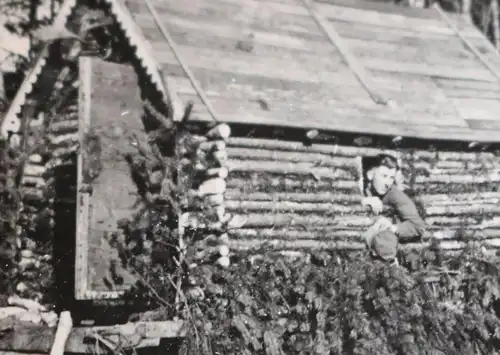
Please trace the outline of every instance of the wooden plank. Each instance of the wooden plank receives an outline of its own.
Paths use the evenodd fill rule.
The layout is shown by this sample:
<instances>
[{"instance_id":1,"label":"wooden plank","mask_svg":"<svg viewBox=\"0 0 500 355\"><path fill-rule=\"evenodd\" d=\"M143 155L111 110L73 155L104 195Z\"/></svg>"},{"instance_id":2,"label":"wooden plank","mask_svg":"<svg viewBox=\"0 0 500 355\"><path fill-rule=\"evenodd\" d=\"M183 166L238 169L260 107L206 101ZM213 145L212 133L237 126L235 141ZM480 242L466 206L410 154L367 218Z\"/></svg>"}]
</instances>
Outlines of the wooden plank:
<instances>
[{"instance_id":1,"label":"wooden plank","mask_svg":"<svg viewBox=\"0 0 500 355\"><path fill-rule=\"evenodd\" d=\"M198 82L193 73L187 64L185 58L181 55L180 50L171 35L169 31L166 27L162 22L160 17L154 6L150 0L145 0L145 4L146 3L150 12L153 17L155 22L170 50L176 59L185 74L189 79L193 87L209 112L214 120L217 121L217 116L210 102L207 98L203 90L200 86ZM180 101L180 100L176 95L176 101Z\"/></svg>"},{"instance_id":2,"label":"wooden plank","mask_svg":"<svg viewBox=\"0 0 500 355\"><path fill-rule=\"evenodd\" d=\"M307 102L284 103L280 102L271 103L268 110L264 110L259 102L255 101L241 100L219 96L211 96L210 99L217 111L222 115L233 115L237 121L239 117L244 117L248 115L255 116L260 116L262 120L269 120L274 122L278 122L294 121L296 125L303 124L306 117L309 125L314 123L326 127L333 124L344 125L343 120L355 120L360 123L375 125L379 123L383 125L388 124L395 124L397 125L405 123L402 116L393 113L386 109L382 109L376 106L370 107L366 107L356 106L348 102L340 102L336 105L327 106L323 106L319 104L313 107ZM184 102L191 100L196 104L192 113L197 114L205 115L206 111L201 102L195 95L179 95ZM423 125L414 124L414 129L426 128ZM457 125L450 127L453 128Z\"/></svg>"},{"instance_id":3,"label":"wooden plank","mask_svg":"<svg viewBox=\"0 0 500 355\"><path fill-rule=\"evenodd\" d=\"M195 73L201 84L209 96L221 96L229 98L246 99L250 101L262 99L271 104L275 102L292 103L297 101L308 102L312 105L322 103L327 107L329 102L334 103L349 101L354 104L363 106L374 105L366 92L362 88L353 86L322 83L304 83L288 79L278 80L257 75L241 75L223 71L201 70L196 70ZM179 76L168 76L178 94L196 94L187 78Z\"/></svg>"},{"instance_id":4,"label":"wooden plank","mask_svg":"<svg viewBox=\"0 0 500 355\"><path fill-rule=\"evenodd\" d=\"M472 81L446 78L432 78L436 83L446 94L450 98L491 99L500 99L500 83Z\"/></svg>"},{"instance_id":5,"label":"wooden plank","mask_svg":"<svg viewBox=\"0 0 500 355\"><path fill-rule=\"evenodd\" d=\"M419 18L406 16L402 13L393 13L377 11L370 9L359 9L329 4L316 3L315 5L321 13L327 17L340 18L346 21L353 20L363 22L370 24L381 24L397 29L401 28L412 29L416 31L431 32L449 34L451 33L445 24L437 19L429 18ZM273 1L257 2L249 0L216 0L210 2L210 7L202 2L192 1L190 4L193 11L201 11L219 12L231 16L240 16L249 20L259 16L259 20L266 18L271 18L278 15L286 17L294 15L296 20L300 17L308 18L308 11L301 4L293 3L282 3ZM171 9L180 8L181 4L171 0L166 5ZM185 10L185 13L192 10L191 10ZM478 33L472 33L473 36Z\"/></svg>"},{"instance_id":6,"label":"wooden plank","mask_svg":"<svg viewBox=\"0 0 500 355\"><path fill-rule=\"evenodd\" d=\"M74 327L67 342L65 351L69 353L94 353L96 342L92 340L94 334L102 334L103 338L124 348L140 348L158 346L161 339L168 338L176 338L184 336L186 330L183 322L166 321L161 322L147 322L129 323L121 325L96 327ZM22 322L15 322L13 331L3 333L0 339L0 349L8 351L49 353L55 333L56 329Z\"/></svg>"},{"instance_id":7,"label":"wooden plank","mask_svg":"<svg viewBox=\"0 0 500 355\"><path fill-rule=\"evenodd\" d=\"M384 1L386 0L373 0L369 1L365 0L315 0L319 3L329 4L363 10L368 10L375 11L380 13L395 14L418 19L437 20L440 18L433 12L427 9L423 9L392 4Z\"/></svg>"},{"instance_id":8,"label":"wooden plank","mask_svg":"<svg viewBox=\"0 0 500 355\"><path fill-rule=\"evenodd\" d=\"M284 48L297 51L329 55L336 50L328 45L328 41L320 37L305 39L301 37L275 31L266 31L254 29L250 26L243 27L233 23L225 22L215 22L210 19L194 21L180 16L170 15L164 21L178 44L187 44L189 40L198 44L195 46L208 46L205 42L212 43L217 43L221 46L224 45L228 48L236 48L232 44L248 39L249 35L252 35L252 42L256 47L263 46L269 46L275 48ZM161 34L155 26L153 19L149 15L139 14L134 16L138 24L142 28L146 38L151 41L163 41Z\"/></svg>"},{"instance_id":9,"label":"wooden plank","mask_svg":"<svg viewBox=\"0 0 500 355\"><path fill-rule=\"evenodd\" d=\"M451 36L455 36L454 31L447 26L444 22L435 20L410 18L401 14L391 14L370 10L364 10L328 4L317 4L318 11L322 13L328 18L336 20L386 27L391 28L395 31L400 29L418 32L424 32L447 35ZM464 28L463 33L473 38L483 36L473 29Z\"/></svg>"},{"instance_id":10,"label":"wooden plank","mask_svg":"<svg viewBox=\"0 0 500 355\"><path fill-rule=\"evenodd\" d=\"M256 66L255 73L264 72L270 72L274 65L286 65L298 69L309 75L314 72L314 68L325 68L324 70L340 73L348 70L341 56L334 49L327 55L319 55L311 52L295 51L283 48L260 45L253 45L253 50L250 52L242 51L237 49L239 40L224 42L218 39L201 40L201 44L197 42L197 38L190 33L183 36L185 39L178 39L178 46L183 57L195 54L198 56L191 59L185 58L190 65L207 69L213 68L214 69L219 68L230 71L237 66L245 68L245 72L248 72L246 68ZM162 64L175 64L180 63L172 58L171 53L161 41L151 42L157 52L158 62ZM221 61L223 62L215 67L213 60L217 62ZM261 68L264 65L266 69L257 70ZM331 46L331 44L325 44L325 46ZM226 67L221 65L228 63Z\"/></svg>"},{"instance_id":11,"label":"wooden plank","mask_svg":"<svg viewBox=\"0 0 500 355\"><path fill-rule=\"evenodd\" d=\"M368 41L372 40L397 44L404 46L408 44L418 45L420 47L426 46L432 50L436 50L435 45L440 43L439 48L452 48L455 50L463 49L463 47L458 39L447 34L420 32L413 31L410 29L400 29L396 31L391 28L361 23L349 22L329 18L330 22L332 22L341 36L346 38L363 39Z\"/></svg>"},{"instance_id":12,"label":"wooden plank","mask_svg":"<svg viewBox=\"0 0 500 355\"><path fill-rule=\"evenodd\" d=\"M345 65L337 58L318 57L304 53L300 61L293 58L293 53L288 59L278 58L262 57L249 53L221 51L183 46L179 46L182 57L185 58L186 64L195 71L199 69L216 70L222 70L238 74L249 75L256 74L276 79L289 79L303 82L328 83L339 83L343 85L360 86L353 74L347 71ZM162 44L157 44L155 48L157 59L162 65L179 66L178 62L172 53Z\"/></svg>"},{"instance_id":13,"label":"wooden plank","mask_svg":"<svg viewBox=\"0 0 500 355\"><path fill-rule=\"evenodd\" d=\"M453 99L454 104L457 109L462 117L468 119L477 119L496 120L500 120L498 113L500 110L500 101L496 100L476 99L471 99L461 98L459 99Z\"/></svg>"},{"instance_id":14,"label":"wooden plank","mask_svg":"<svg viewBox=\"0 0 500 355\"><path fill-rule=\"evenodd\" d=\"M315 116L314 120L308 118L307 125L290 120L277 117L264 117L246 112L238 116L227 113L220 113L221 122L225 122L229 124L247 124L273 127L288 127L302 129L317 129L330 130L336 132L345 132L363 134L371 134L387 136L395 136L410 137L431 140L473 141L489 143L499 142L497 131L492 131L488 132L477 130L473 130L467 127L439 127L435 125L420 125L401 123L391 123L388 121L373 120L373 117L369 118L349 117L344 116L341 118L326 120L319 122ZM211 120L206 113L200 112L193 115L193 121L198 121L207 122ZM330 113L330 118L337 117Z\"/></svg>"},{"instance_id":15,"label":"wooden plank","mask_svg":"<svg viewBox=\"0 0 500 355\"><path fill-rule=\"evenodd\" d=\"M361 61L366 67L377 70L400 73L408 73L418 75L436 77L443 77L457 79L474 80L478 81L495 82L498 80L487 70L478 66L477 68L464 68L461 70L457 71L457 69L446 65L430 65L426 63L407 63L399 61L394 58L381 59L373 58L367 58Z\"/></svg>"},{"instance_id":16,"label":"wooden plank","mask_svg":"<svg viewBox=\"0 0 500 355\"><path fill-rule=\"evenodd\" d=\"M297 35L301 34L307 37L323 37L323 36L311 18L304 9L283 4L279 4L282 8L275 8L267 2L257 3L245 7L241 2L235 3L216 1L210 1L194 0L190 2L190 7L177 1L165 1L155 0L153 3L160 16L167 17L172 14L197 21L198 20L210 20L215 22L230 23L236 24L242 26L253 26L253 28L267 31L272 30L282 31L284 33L292 33ZM128 0L127 6L133 15L138 13L147 14L148 12L143 3L137 0ZM284 8L289 10L284 12Z\"/></svg>"},{"instance_id":17,"label":"wooden plank","mask_svg":"<svg viewBox=\"0 0 500 355\"><path fill-rule=\"evenodd\" d=\"M491 130L500 131L500 121L497 117L497 119L493 119L489 120L485 119L467 119L465 120L470 128L474 130L485 130L489 131Z\"/></svg>"},{"instance_id":18,"label":"wooden plank","mask_svg":"<svg viewBox=\"0 0 500 355\"><path fill-rule=\"evenodd\" d=\"M404 73L393 73L389 72L373 71L374 81L378 84L379 88L394 100L401 109L408 110L415 115L416 123L420 124L453 125L467 127L466 123L462 120L457 110L444 91L436 84L432 78Z\"/></svg>"},{"instance_id":19,"label":"wooden plank","mask_svg":"<svg viewBox=\"0 0 500 355\"><path fill-rule=\"evenodd\" d=\"M377 104L382 105L388 105L388 99L381 95L368 72L365 69L361 62L351 52L348 46L329 21L311 4L310 0L303 0L304 5L315 21L329 39L332 45L334 45L340 53L346 63L348 68L352 71L360 83L368 92L373 101Z\"/></svg>"},{"instance_id":20,"label":"wooden plank","mask_svg":"<svg viewBox=\"0 0 500 355\"><path fill-rule=\"evenodd\" d=\"M458 70L461 68L476 69L481 66L474 57L473 55L462 49L457 50L451 46L439 47L435 45L429 46L428 40L425 45L420 45L423 43L414 43L398 44L387 42L349 38L345 40L354 54L358 57L365 58L365 57L386 58L394 59L402 62L419 63L426 63L430 65L441 65L446 64L450 65Z\"/></svg>"},{"instance_id":21,"label":"wooden plank","mask_svg":"<svg viewBox=\"0 0 500 355\"><path fill-rule=\"evenodd\" d=\"M269 91L259 92L243 85L231 84L226 88L219 88L227 92L216 91L209 87L206 92L210 100L218 101L217 105L226 112L236 112L240 113L244 110L257 114L266 114L278 115L299 121L310 114L325 117L336 115L344 115L348 117L370 117L380 120L401 122L403 118L399 111L391 112L376 106L372 101L352 95L350 97L346 95L342 98L328 97L328 93L323 96L313 92L306 92L282 91ZM414 101L413 105L402 103L406 113L419 118L415 121L411 121L416 125L433 124L445 126L460 126L467 127L465 123L456 116L456 112L450 110L446 111L426 104L425 98L418 101ZM195 95L195 91L185 79L176 78L171 81L183 101L193 100L196 106L195 110L199 110L198 106L202 104ZM267 107L263 113L262 101L266 103ZM440 121L435 120L439 115Z\"/></svg>"},{"instance_id":22,"label":"wooden plank","mask_svg":"<svg viewBox=\"0 0 500 355\"><path fill-rule=\"evenodd\" d=\"M83 299L88 286L88 244L89 214L89 207L90 193L82 192L84 162L82 154L78 154L77 161L77 219L75 249L75 286L74 284L75 300ZM80 81L79 90L79 141L80 147L83 147L85 136L89 130L91 116L92 84L92 61L90 57L81 57L78 64Z\"/></svg>"},{"instance_id":23,"label":"wooden plank","mask_svg":"<svg viewBox=\"0 0 500 355\"><path fill-rule=\"evenodd\" d=\"M463 99L461 98L468 99L500 100L500 91L485 91L481 90L465 89L458 88L454 89L450 88L445 90L446 95L450 98Z\"/></svg>"},{"instance_id":24,"label":"wooden plank","mask_svg":"<svg viewBox=\"0 0 500 355\"><path fill-rule=\"evenodd\" d=\"M478 49L467 37L473 37L468 31L469 27L459 28L453 23L443 10L438 3L434 3L433 7L440 15L443 21L453 30L463 43L477 58L481 62L484 67L486 67L497 80L500 81L500 75L498 72L499 68L494 66Z\"/></svg>"},{"instance_id":25,"label":"wooden plank","mask_svg":"<svg viewBox=\"0 0 500 355\"><path fill-rule=\"evenodd\" d=\"M500 70L500 54L492 45L486 38L472 38L468 36L464 36L479 52L491 65L496 71Z\"/></svg>"},{"instance_id":26,"label":"wooden plank","mask_svg":"<svg viewBox=\"0 0 500 355\"><path fill-rule=\"evenodd\" d=\"M262 99L272 108L274 103L307 105L324 108L343 106L347 104L362 107L373 107L374 104L363 89L349 86L336 86L325 84L303 83L288 80L284 81L277 81L255 76L244 76L216 71L198 71L196 75L210 98L218 96L255 102ZM375 73L374 79L380 87L386 94L411 113L419 114L419 122L425 122L426 116L430 115L429 120L435 122L434 118L437 114L442 119L436 124L446 124L447 120L457 125L465 126L464 122L459 122L456 111L444 94L435 84L432 79L413 75L393 75L389 73ZM169 77L172 87L180 94L196 94L188 80L177 76Z\"/></svg>"},{"instance_id":27,"label":"wooden plank","mask_svg":"<svg viewBox=\"0 0 500 355\"><path fill-rule=\"evenodd\" d=\"M459 14L455 14L447 12L446 15L449 21L459 30L463 37L473 45L481 54L484 57L497 69L495 70L500 70L500 54L493 45L479 30L472 22L470 18L466 16L462 16ZM471 32L475 32L477 35L470 35Z\"/></svg>"},{"instance_id":28,"label":"wooden plank","mask_svg":"<svg viewBox=\"0 0 500 355\"><path fill-rule=\"evenodd\" d=\"M91 183L93 189L92 194L81 192L79 198L80 205L79 214L77 257L75 288L76 298L80 300L103 299L111 299L119 297L135 280L127 270L119 268L118 272L124 279L124 284L114 286L113 290L103 286L105 277L110 279L108 274L110 261L117 259L117 254L103 235L103 230L108 233L116 230L117 219L121 217L130 217L133 211L130 207L136 199L131 193L135 192L135 186L131 180L128 166L124 160L124 154L134 152L135 149L126 138L134 132L142 142L146 140L140 118L143 112L135 73L132 67L118 64L106 63L92 58L83 58L80 66L82 81L80 87L81 93L85 93L86 100L80 100L82 112L80 116L81 128L82 141L80 145L86 153L87 146L84 137L90 131L99 138L101 148L98 159L103 168ZM81 191L83 166L93 163L89 159L88 154L81 154L80 158L78 190ZM121 215L123 210L128 210L128 215ZM101 223L102 218L106 218L106 224Z\"/></svg>"}]
</instances>

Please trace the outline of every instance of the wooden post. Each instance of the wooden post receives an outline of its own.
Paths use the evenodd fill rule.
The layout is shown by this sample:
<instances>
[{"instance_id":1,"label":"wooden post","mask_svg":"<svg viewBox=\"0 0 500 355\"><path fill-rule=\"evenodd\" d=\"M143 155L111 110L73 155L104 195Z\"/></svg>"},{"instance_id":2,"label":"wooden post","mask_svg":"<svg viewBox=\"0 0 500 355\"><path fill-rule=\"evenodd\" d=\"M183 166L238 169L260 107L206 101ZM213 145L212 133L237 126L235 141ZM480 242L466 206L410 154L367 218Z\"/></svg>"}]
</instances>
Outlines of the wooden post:
<instances>
[{"instance_id":1,"label":"wooden post","mask_svg":"<svg viewBox=\"0 0 500 355\"><path fill-rule=\"evenodd\" d=\"M65 351L67 341L70 335L73 326L73 322L69 311L63 311L60 315L58 326L55 336L53 344L51 350L50 355L63 355Z\"/></svg>"}]
</instances>

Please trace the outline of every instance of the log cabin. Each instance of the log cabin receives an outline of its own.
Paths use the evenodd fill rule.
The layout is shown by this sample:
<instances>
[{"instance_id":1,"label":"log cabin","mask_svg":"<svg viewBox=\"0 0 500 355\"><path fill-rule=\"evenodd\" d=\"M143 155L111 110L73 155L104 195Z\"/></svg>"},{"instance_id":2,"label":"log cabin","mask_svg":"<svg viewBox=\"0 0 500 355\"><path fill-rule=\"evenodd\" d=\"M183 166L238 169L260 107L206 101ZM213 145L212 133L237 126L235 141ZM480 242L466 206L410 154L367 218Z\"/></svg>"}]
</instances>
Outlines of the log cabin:
<instances>
[{"instance_id":1,"label":"log cabin","mask_svg":"<svg viewBox=\"0 0 500 355\"><path fill-rule=\"evenodd\" d=\"M216 151L219 169L211 170L211 178L195 186L188 171L197 168L194 160L184 157L196 155L202 144L191 146L185 142L214 140L211 135L193 134L162 155L179 157L179 184L183 188L179 231L190 227L192 213L201 211L189 198L193 194L210 202L219 224L217 236L233 250L257 249L269 243L275 250L364 249L358 236L373 220L360 205L363 188L363 170L371 156L384 151L394 154L401 160L408 190L417 201L432 232L442 238L442 248L461 249L468 239L480 240L492 250L500 246L500 229L498 139L493 138L500 128L496 114L500 106L500 55L467 18L444 12L441 8L418 9L364 1L240 0L192 1L189 6L174 0L125 0L82 1L65 0L54 25L68 29L74 34L46 44L21 87L2 124L1 131L14 144L38 145L21 129L43 127L48 131L49 151L41 161L35 153L26 167L23 182L26 194L35 201L41 185L55 186L55 200L47 200L55 214L55 233L67 241L56 246L75 262L75 297L80 300L118 298L127 285L111 291L102 283L106 273L96 253L106 247L101 236L116 228L116 221L134 213L129 195L134 188L120 154L130 148L122 138L130 131L153 143L156 131L165 125L173 130L189 102L195 103L188 120L192 132L213 132L214 122L228 124L232 136L225 129L208 148ZM93 184L93 194L84 189L84 150L92 146L84 138L90 130L100 128L100 164L92 168L103 184ZM66 170L67 184L41 177L48 167ZM405 248L421 248L423 243L413 243ZM50 104L68 95L64 104Z\"/></svg>"}]
</instances>

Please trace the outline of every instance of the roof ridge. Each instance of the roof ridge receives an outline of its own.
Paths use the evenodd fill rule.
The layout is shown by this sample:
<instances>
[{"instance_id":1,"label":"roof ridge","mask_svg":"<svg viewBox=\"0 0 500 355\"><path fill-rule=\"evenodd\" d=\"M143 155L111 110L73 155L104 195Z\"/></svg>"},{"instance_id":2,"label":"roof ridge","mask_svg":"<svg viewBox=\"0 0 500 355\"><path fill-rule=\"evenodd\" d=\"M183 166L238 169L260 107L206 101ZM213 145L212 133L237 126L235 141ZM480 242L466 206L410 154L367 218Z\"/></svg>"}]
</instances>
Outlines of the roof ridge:
<instances>
[{"instance_id":1,"label":"roof ridge","mask_svg":"<svg viewBox=\"0 0 500 355\"><path fill-rule=\"evenodd\" d=\"M47 43L39 55L30 71L23 81L14 99L1 123L0 131L0 135L7 139L9 132L17 133L21 127L21 122L18 116L20 113L22 108L26 101L27 96L32 90L40 74L45 66L49 48L51 43ZM77 0L65 0L54 22L56 24L65 23L76 5Z\"/></svg>"},{"instance_id":2,"label":"roof ridge","mask_svg":"<svg viewBox=\"0 0 500 355\"><path fill-rule=\"evenodd\" d=\"M155 59L142 32L137 26L130 13L123 5L120 0L104 0L103 2L110 6L110 12L114 17L119 26L123 32L126 39L135 49L135 54L151 81L155 88L163 97L165 102L169 102L170 98L161 78L160 71ZM21 122L18 116L21 112L22 108L26 101L27 96L32 90L40 74L45 66L49 48L52 42L45 44L43 49L29 73L25 78L6 114L1 124L0 131L0 136L7 138L10 132L18 133L21 126ZM69 16L78 4L78 0L65 0L53 24L64 25L67 21Z\"/></svg>"},{"instance_id":3,"label":"roof ridge","mask_svg":"<svg viewBox=\"0 0 500 355\"><path fill-rule=\"evenodd\" d=\"M125 35L125 37L135 49L136 54L143 67L158 91L162 94L165 99L168 99L167 92L160 75L160 69L157 64L156 60L148 45L149 43L144 36L134 20L128 9L123 5L121 0L104 0L104 2L110 5L110 10L123 31Z\"/></svg>"}]
</instances>

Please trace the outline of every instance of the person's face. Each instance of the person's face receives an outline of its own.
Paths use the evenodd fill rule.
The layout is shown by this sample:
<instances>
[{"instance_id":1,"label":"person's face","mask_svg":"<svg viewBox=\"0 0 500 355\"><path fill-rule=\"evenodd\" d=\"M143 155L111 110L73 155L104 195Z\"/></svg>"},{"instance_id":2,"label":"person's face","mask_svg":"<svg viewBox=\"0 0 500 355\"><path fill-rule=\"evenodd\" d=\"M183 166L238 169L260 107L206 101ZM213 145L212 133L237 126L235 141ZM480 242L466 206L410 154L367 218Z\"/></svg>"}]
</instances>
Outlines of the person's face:
<instances>
[{"instance_id":1,"label":"person's face","mask_svg":"<svg viewBox=\"0 0 500 355\"><path fill-rule=\"evenodd\" d=\"M385 166L382 166L371 169L367 174L368 179L371 183L371 186L375 193L381 196L385 195L392 186L393 186L397 172L396 168L391 169Z\"/></svg>"}]
</instances>

